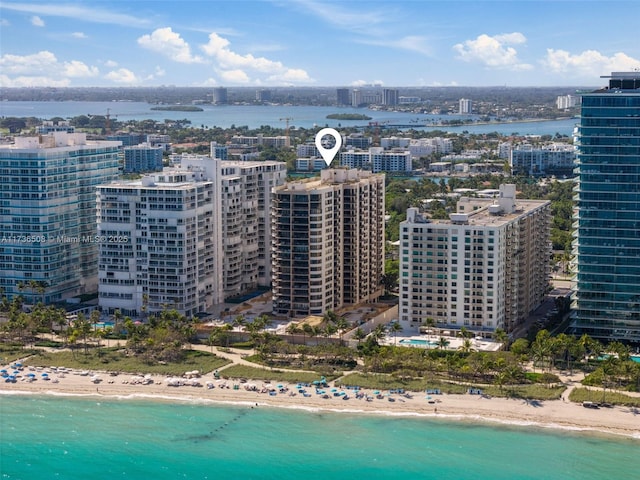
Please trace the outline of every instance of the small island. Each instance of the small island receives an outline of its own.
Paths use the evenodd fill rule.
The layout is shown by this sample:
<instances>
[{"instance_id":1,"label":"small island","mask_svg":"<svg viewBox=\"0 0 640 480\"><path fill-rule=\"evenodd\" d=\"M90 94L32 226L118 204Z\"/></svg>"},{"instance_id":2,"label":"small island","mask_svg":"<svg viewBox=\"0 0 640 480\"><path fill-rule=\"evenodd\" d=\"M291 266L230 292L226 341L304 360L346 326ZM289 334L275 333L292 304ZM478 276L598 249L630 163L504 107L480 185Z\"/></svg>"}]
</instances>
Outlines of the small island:
<instances>
[{"instance_id":1,"label":"small island","mask_svg":"<svg viewBox=\"0 0 640 480\"><path fill-rule=\"evenodd\" d=\"M205 111L200 107L188 105L169 105L167 106L162 106L152 107L151 110L160 111L177 111L190 112L194 112Z\"/></svg>"},{"instance_id":2,"label":"small island","mask_svg":"<svg viewBox=\"0 0 640 480\"><path fill-rule=\"evenodd\" d=\"M348 120L370 120L373 118L363 114L349 113L337 113L335 114L330 114L326 116L327 119Z\"/></svg>"}]
</instances>

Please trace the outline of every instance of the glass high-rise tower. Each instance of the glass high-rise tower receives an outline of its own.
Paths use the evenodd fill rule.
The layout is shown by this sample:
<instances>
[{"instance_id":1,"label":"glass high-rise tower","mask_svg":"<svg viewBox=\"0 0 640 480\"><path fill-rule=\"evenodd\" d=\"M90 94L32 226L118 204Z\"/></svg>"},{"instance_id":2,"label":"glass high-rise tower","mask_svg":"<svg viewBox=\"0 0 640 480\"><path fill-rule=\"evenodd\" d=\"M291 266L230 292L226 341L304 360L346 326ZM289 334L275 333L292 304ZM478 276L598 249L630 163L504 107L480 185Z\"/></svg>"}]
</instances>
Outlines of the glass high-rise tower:
<instances>
[{"instance_id":1,"label":"glass high-rise tower","mask_svg":"<svg viewBox=\"0 0 640 480\"><path fill-rule=\"evenodd\" d=\"M85 133L53 132L39 137L16 137L13 143L0 145L0 286L10 299L17 295L23 295L28 303L55 302L82 294L97 292L98 282L98 244L96 220L96 186L117 179L120 141L87 140ZM45 289L39 294L33 281Z\"/></svg>"},{"instance_id":2,"label":"glass high-rise tower","mask_svg":"<svg viewBox=\"0 0 640 480\"><path fill-rule=\"evenodd\" d=\"M574 253L575 273L572 332L578 334L586 333L595 338L606 341L617 340L634 343L640 342L640 72L615 72L610 75L608 87L583 95L580 124L576 139L578 144L575 225Z\"/></svg>"}]
</instances>

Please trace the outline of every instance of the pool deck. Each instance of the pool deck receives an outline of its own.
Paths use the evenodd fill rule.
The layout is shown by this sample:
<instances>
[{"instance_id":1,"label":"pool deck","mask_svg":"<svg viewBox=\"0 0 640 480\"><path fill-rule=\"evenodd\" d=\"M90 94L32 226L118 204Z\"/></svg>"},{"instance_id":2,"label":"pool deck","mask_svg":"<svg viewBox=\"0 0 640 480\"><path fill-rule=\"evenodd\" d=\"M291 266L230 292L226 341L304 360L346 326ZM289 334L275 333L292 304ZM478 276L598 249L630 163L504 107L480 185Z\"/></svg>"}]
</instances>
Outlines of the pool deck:
<instances>
[{"instance_id":1,"label":"pool deck","mask_svg":"<svg viewBox=\"0 0 640 480\"><path fill-rule=\"evenodd\" d=\"M406 336L389 334L383 339L382 343L386 345L397 346L401 346L411 348L419 348L438 349L437 345L409 343L411 340L425 342L437 343L441 337L436 335L416 335ZM485 340L471 339L473 351L499 351L501 344L493 341ZM444 336L449 343L446 350L458 350L463 344L463 339L459 337ZM407 343L400 343L404 340Z\"/></svg>"}]
</instances>

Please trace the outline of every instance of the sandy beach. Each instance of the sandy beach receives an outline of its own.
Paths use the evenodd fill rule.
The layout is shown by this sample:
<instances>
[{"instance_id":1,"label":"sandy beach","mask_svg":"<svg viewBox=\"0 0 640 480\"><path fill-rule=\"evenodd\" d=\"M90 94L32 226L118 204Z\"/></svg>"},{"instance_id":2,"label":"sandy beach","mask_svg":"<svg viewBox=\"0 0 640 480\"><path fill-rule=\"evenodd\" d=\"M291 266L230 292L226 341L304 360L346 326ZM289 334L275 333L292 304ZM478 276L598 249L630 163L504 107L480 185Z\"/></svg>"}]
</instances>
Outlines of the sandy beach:
<instances>
[{"instance_id":1,"label":"sandy beach","mask_svg":"<svg viewBox=\"0 0 640 480\"><path fill-rule=\"evenodd\" d=\"M421 415L452 420L475 422L489 422L521 426L564 429L573 431L616 435L640 439L640 410L627 407L588 409L581 405L563 400L549 401L525 401L521 399L489 398L478 395L459 395L451 394L431 395L428 400L426 394L409 392L410 397L385 391L380 398L368 389L361 390L365 398L356 398L355 391L345 390L350 399L332 395L332 385L324 389L327 399L316 393L315 387L305 387L308 397L300 393L297 385L273 382L270 386L261 381L252 381L242 384L227 380L216 380L210 373L194 380L201 386L170 386L167 377L148 375L144 377L128 374L111 375L105 372L58 371L51 369L30 370L25 368L14 383L0 382L0 394L74 395L159 401L192 402L214 402L275 407L371 414L400 415ZM255 386L256 391L247 390L248 385ZM267 390L276 390L270 395ZM2 366L8 370L12 367Z\"/></svg>"}]
</instances>

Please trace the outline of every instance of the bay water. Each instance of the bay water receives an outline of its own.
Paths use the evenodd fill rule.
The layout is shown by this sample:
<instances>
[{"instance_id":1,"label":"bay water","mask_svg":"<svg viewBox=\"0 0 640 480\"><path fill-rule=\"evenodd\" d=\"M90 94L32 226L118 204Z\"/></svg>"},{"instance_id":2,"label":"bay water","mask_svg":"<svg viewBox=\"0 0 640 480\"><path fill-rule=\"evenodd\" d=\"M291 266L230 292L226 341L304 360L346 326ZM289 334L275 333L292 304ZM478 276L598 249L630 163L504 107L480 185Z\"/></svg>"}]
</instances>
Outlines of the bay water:
<instances>
[{"instance_id":1,"label":"bay water","mask_svg":"<svg viewBox=\"0 0 640 480\"><path fill-rule=\"evenodd\" d=\"M319 106L268 105L199 105L204 111L196 112L150 110L154 105L141 102L89 102L67 101L63 102L31 101L0 101L0 117L34 117L42 119L50 119L55 117L68 118L83 115L106 115L108 111L112 117L120 121L152 119L156 121L189 119L192 127L213 127L228 128L232 126L247 126L253 129L266 125L284 129L289 118L291 128L300 127L304 128L325 127L361 127L368 126L369 122L377 122L383 126L390 125L402 125L419 130L440 130L457 133L467 132L480 134L496 132L503 135L517 134L522 135L571 135L578 120L573 118L543 121L479 124L468 124L456 126L436 126L441 122L455 120L477 119L478 115L432 115L407 112L374 110L362 108ZM349 120L327 119L326 116L335 113L350 113L366 115L372 120Z\"/></svg>"},{"instance_id":2,"label":"bay water","mask_svg":"<svg viewBox=\"0 0 640 480\"><path fill-rule=\"evenodd\" d=\"M158 401L142 398L61 397L45 395L0 395L0 478L30 480L59 479L126 479L130 480L199 479L432 479L563 479L598 480L639 478L640 441L636 439L600 436L563 430L472 423L435 418L272 408L253 404L227 405L181 401Z\"/></svg>"}]
</instances>

